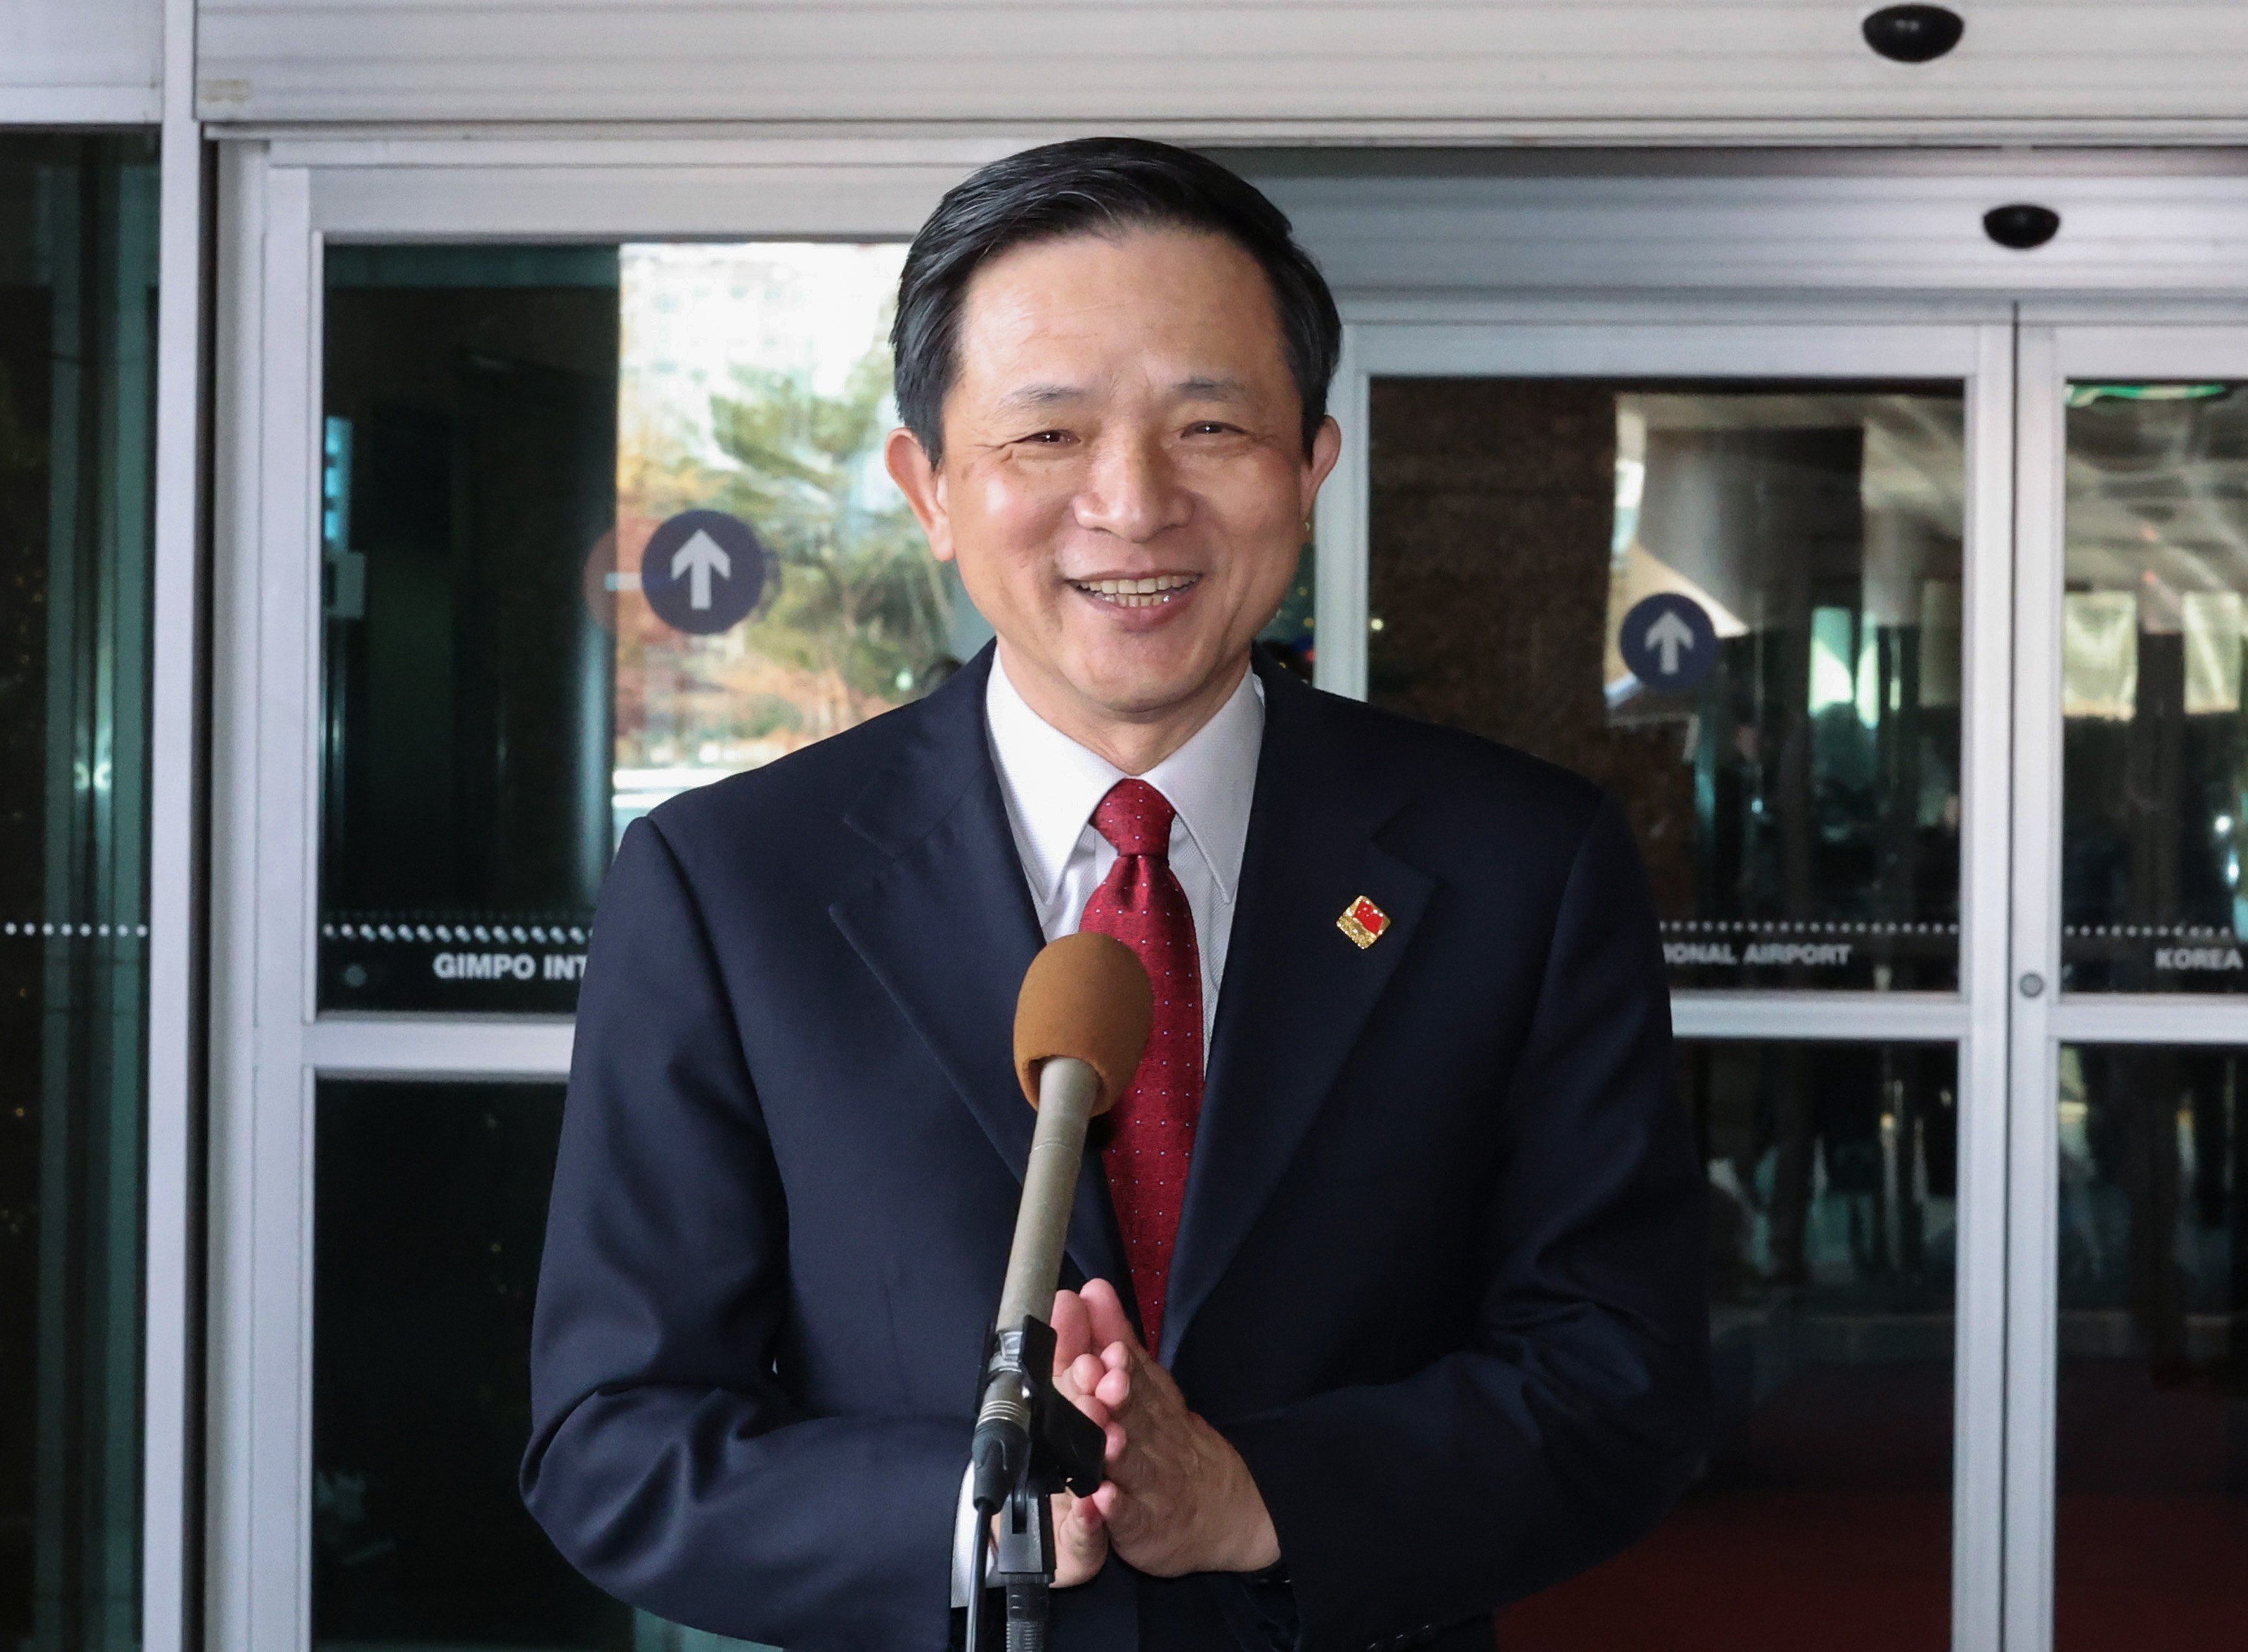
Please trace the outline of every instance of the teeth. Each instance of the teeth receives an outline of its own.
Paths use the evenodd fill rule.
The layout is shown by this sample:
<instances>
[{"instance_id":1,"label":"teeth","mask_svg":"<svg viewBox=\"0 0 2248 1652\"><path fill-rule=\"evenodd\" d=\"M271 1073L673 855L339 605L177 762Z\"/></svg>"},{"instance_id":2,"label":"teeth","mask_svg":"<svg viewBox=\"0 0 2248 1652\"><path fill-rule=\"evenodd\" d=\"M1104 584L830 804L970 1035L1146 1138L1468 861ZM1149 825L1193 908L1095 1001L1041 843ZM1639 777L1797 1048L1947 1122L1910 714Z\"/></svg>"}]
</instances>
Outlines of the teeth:
<instances>
[{"instance_id":1,"label":"teeth","mask_svg":"<svg viewBox=\"0 0 2248 1652\"><path fill-rule=\"evenodd\" d=\"M1196 575L1162 575L1134 579L1110 579L1077 582L1079 589L1127 607L1142 607L1167 603L1175 593L1196 583Z\"/></svg>"}]
</instances>

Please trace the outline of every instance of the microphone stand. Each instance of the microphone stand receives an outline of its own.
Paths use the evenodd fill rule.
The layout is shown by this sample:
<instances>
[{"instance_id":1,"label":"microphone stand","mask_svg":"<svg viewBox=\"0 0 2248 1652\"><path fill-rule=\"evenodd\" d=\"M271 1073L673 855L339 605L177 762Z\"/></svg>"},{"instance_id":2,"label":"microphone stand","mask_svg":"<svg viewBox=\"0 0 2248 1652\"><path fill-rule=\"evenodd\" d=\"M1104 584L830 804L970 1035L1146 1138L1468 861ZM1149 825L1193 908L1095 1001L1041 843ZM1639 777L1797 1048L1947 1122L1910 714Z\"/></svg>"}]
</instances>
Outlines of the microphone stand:
<instances>
[{"instance_id":1,"label":"microphone stand","mask_svg":"<svg viewBox=\"0 0 2248 1652\"><path fill-rule=\"evenodd\" d=\"M997 1317L989 1340L983 1388L955 1539L953 1605L966 1607L965 1652L983 1652L985 1594L995 1587L1004 1594L1006 1652L1044 1652L1055 1549L1049 1498L1064 1488L1089 1496L1102 1480L1106 1440L1100 1429L1059 1393L1052 1381L1057 1340L1039 1309L1052 1300L1089 1120L1100 1092L1099 1076L1084 1060L1056 1056L1040 1067L1038 1121L1025 1170L1021 1209Z\"/></svg>"}]
</instances>

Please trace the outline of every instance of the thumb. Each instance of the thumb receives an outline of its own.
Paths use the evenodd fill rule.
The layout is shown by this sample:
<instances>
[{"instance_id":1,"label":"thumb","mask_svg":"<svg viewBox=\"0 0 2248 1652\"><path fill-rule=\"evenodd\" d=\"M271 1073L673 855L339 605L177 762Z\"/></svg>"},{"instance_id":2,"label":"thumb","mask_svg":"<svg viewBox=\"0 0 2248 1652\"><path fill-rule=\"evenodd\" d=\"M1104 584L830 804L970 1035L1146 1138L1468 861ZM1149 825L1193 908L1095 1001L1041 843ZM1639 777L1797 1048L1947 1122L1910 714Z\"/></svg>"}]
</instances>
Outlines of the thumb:
<instances>
[{"instance_id":1,"label":"thumb","mask_svg":"<svg viewBox=\"0 0 2248 1652\"><path fill-rule=\"evenodd\" d=\"M1057 1292L1049 1321L1055 1335L1056 1347L1053 1374L1058 1379L1078 1357L1096 1350L1091 1330L1091 1320L1086 1305L1078 1292L1064 1289Z\"/></svg>"},{"instance_id":2,"label":"thumb","mask_svg":"<svg viewBox=\"0 0 2248 1652\"><path fill-rule=\"evenodd\" d=\"M1136 1348L1141 1343L1116 1288L1108 1280L1097 1278L1087 1282L1079 1297L1086 1314L1092 1346L1098 1350L1117 1341Z\"/></svg>"},{"instance_id":3,"label":"thumb","mask_svg":"<svg viewBox=\"0 0 2248 1652\"><path fill-rule=\"evenodd\" d=\"M1055 1587L1066 1587L1086 1582L1100 1572L1109 1554L1109 1543L1106 1523L1097 1505L1089 1498L1078 1498L1065 1491L1056 1495L1052 1501L1055 1542Z\"/></svg>"}]
</instances>

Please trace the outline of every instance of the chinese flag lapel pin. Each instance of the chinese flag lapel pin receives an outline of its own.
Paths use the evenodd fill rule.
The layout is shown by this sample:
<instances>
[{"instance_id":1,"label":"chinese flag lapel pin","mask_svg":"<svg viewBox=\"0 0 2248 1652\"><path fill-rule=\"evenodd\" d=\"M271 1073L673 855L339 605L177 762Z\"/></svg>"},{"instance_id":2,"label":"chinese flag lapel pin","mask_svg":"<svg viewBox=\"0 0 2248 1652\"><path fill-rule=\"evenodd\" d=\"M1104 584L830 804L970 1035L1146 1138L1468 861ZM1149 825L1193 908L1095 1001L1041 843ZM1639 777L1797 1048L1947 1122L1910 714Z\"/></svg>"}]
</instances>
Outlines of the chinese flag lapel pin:
<instances>
[{"instance_id":1,"label":"chinese flag lapel pin","mask_svg":"<svg viewBox=\"0 0 2248 1652\"><path fill-rule=\"evenodd\" d=\"M1360 949L1371 947L1390 926L1391 919L1370 899L1362 895L1354 901L1336 920L1337 928Z\"/></svg>"}]
</instances>

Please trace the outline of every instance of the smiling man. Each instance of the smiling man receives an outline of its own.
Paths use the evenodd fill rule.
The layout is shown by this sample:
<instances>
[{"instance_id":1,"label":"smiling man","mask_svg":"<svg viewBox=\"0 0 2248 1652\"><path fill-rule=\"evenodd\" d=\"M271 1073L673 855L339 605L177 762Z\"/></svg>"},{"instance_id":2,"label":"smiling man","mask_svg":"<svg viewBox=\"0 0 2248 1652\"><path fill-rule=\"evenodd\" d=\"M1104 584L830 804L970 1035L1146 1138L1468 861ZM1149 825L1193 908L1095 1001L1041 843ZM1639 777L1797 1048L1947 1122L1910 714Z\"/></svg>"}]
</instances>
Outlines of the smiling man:
<instances>
[{"instance_id":1,"label":"smiling man","mask_svg":"<svg viewBox=\"0 0 2248 1652\"><path fill-rule=\"evenodd\" d=\"M675 799L627 833L604 895L586 977L538 1305L526 1499L566 1556L611 1592L680 1622L794 1649L944 1647L953 1513L1032 1118L1012 1080L1013 995L1041 943L1088 927L1131 943L1160 989L1150 1052L1086 1162L1055 1319L1060 1387L1107 1433L1107 1483L1059 1509L1058 1652L1489 1647L1493 1610L1614 1553L1658 1518L1696 1464L1708 1399L1700 1176L1672 1083L1666 994L1648 896L1619 811L1588 784L1511 751L1317 693L1257 654L1340 446L1325 404L1340 330L1326 287L1269 201L1209 159L1139 141L1090 140L1035 149L990 166L948 195L913 246L901 284L890 470L998 640L930 698L760 771Z\"/></svg>"}]
</instances>

